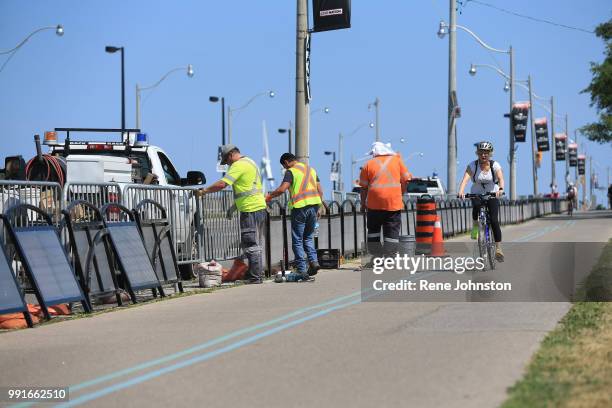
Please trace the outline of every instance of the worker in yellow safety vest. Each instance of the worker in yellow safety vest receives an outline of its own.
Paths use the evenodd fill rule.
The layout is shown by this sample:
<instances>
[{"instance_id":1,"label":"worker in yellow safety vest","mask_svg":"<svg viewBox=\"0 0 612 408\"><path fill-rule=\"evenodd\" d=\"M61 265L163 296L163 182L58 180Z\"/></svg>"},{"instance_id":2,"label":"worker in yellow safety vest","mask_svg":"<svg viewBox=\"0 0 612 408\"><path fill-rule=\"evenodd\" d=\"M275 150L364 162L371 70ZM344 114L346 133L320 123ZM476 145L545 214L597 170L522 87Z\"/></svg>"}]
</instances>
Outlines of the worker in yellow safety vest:
<instances>
[{"instance_id":1,"label":"worker in yellow safety vest","mask_svg":"<svg viewBox=\"0 0 612 408\"><path fill-rule=\"evenodd\" d=\"M221 164L230 166L224 177L206 188L198 190L198 196L222 190L228 186L232 186L235 204L240 213L241 244L249 263L249 268L245 277L245 283L263 283L263 273L262 246L264 227L267 212L265 199L262 188L262 181L259 168L253 160L241 154L239 149L234 144L226 144L221 147Z\"/></svg>"},{"instance_id":2,"label":"worker in yellow safety vest","mask_svg":"<svg viewBox=\"0 0 612 408\"><path fill-rule=\"evenodd\" d=\"M323 192L315 169L297 160L296 156L290 153L284 153L280 158L280 163L286 170L282 183L277 189L266 196L266 201L281 195L289 189L290 198L292 237L292 247L294 254L298 280L311 281L315 279L311 276L316 274L320 268L314 243L314 233L318 217L324 208L324 204L322 200Z\"/></svg>"}]
</instances>

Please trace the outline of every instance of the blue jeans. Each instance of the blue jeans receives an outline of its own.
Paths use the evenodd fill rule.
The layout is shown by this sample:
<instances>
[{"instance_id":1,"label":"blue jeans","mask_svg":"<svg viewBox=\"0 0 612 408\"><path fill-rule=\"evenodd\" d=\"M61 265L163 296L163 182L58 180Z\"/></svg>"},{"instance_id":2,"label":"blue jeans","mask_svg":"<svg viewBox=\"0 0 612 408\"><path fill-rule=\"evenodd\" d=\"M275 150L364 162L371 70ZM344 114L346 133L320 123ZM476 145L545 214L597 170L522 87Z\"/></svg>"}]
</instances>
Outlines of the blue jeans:
<instances>
[{"instance_id":1,"label":"blue jeans","mask_svg":"<svg viewBox=\"0 0 612 408\"><path fill-rule=\"evenodd\" d=\"M314 237L315 225L317 222L317 215L318 205L312 205L301 208L293 208L291 214L292 242L292 247L295 259L295 263L298 272L303 274L307 272L308 268L307 258L311 262L317 262L317 255L314 243Z\"/></svg>"}]
</instances>

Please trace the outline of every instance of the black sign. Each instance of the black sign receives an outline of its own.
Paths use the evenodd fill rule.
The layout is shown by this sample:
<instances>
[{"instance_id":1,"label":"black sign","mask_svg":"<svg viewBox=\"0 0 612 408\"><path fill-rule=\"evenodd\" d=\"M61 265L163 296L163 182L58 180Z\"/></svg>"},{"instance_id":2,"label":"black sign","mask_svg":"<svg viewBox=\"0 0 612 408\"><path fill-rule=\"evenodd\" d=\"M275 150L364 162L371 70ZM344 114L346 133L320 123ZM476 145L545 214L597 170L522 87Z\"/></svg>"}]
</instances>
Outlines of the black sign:
<instances>
[{"instance_id":1,"label":"black sign","mask_svg":"<svg viewBox=\"0 0 612 408\"><path fill-rule=\"evenodd\" d=\"M527 125L529 104L527 103L518 103L514 104L511 115L512 126L513 132L515 138L515 142L525 142L526 140Z\"/></svg>"},{"instance_id":2,"label":"black sign","mask_svg":"<svg viewBox=\"0 0 612 408\"><path fill-rule=\"evenodd\" d=\"M555 145L555 155L556 161L564 161L566 158L566 146L567 136L564 134L556 134L554 135Z\"/></svg>"},{"instance_id":3,"label":"black sign","mask_svg":"<svg viewBox=\"0 0 612 408\"><path fill-rule=\"evenodd\" d=\"M550 150L548 135L547 120L546 118L539 118L534 121L535 133L536 135L537 149L541 152Z\"/></svg>"},{"instance_id":4,"label":"black sign","mask_svg":"<svg viewBox=\"0 0 612 408\"><path fill-rule=\"evenodd\" d=\"M569 166L572 167L576 167L577 165L577 150L578 146L575 144L571 144L568 146Z\"/></svg>"},{"instance_id":5,"label":"black sign","mask_svg":"<svg viewBox=\"0 0 612 408\"><path fill-rule=\"evenodd\" d=\"M313 0L313 9L314 27L313 31L316 32L340 29L350 28L350 0Z\"/></svg>"},{"instance_id":6,"label":"black sign","mask_svg":"<svg viewBox=\"0 0 612 408\"><path fill-rule=\"evenodd\" d=\"M585 166L586 158L583 156L579 156L577 159L578 174L581 175L585 175Z\"/></svg>"}]
</instances>

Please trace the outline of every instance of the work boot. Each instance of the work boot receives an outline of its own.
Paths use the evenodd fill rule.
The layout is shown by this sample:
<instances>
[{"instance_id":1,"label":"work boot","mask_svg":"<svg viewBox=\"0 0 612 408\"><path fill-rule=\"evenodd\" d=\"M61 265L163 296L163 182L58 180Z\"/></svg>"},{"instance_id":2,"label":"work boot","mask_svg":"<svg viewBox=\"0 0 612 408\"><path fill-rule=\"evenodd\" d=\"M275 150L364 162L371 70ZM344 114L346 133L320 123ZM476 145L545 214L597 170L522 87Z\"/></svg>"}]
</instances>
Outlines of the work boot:
<instances>
[{"instance_id":1,"label":"work boot","mask_svg":"<svg viewBox=\"0 0 612 408\"><path fill-rule=\"evenodd\" d=\"M317 261L314 261L309 263L309 268L307 272L309 276L312 276L316 275L321 268L321 267Z\"/></svg>"},{"instance_id":2,"label":"work boot","mask_svg":"<svg viewBox=\"0 0 612 408\"><path fill-rule=\"evenodd\" d=\"M495 257L498 262L504 262L504 255L501 249L502 248L498 246L496 249Z\"/></svg>"}]
</instances>

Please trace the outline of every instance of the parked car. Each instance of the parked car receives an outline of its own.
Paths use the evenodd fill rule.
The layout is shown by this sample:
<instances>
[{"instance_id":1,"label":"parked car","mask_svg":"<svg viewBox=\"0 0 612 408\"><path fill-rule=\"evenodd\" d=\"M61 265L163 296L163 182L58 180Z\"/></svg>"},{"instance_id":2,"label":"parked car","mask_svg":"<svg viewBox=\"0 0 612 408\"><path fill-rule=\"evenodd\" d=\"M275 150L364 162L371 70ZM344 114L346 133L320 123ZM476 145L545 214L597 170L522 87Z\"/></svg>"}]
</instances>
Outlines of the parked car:
<instances>
[{"instance_id":1,"label":"parked car","mask_svg":"<svg viewBox=\"0 0 612 408\"><path fill-rule=\"evenodd\" d=\"M428 194L436 198L444 198L445 194L445 190L440 179L437 177L417 178L415 177L410 180L407 185L407 191L404 196L406 198L417 198L424 194Z\"/></svg>"}]
</instances>

